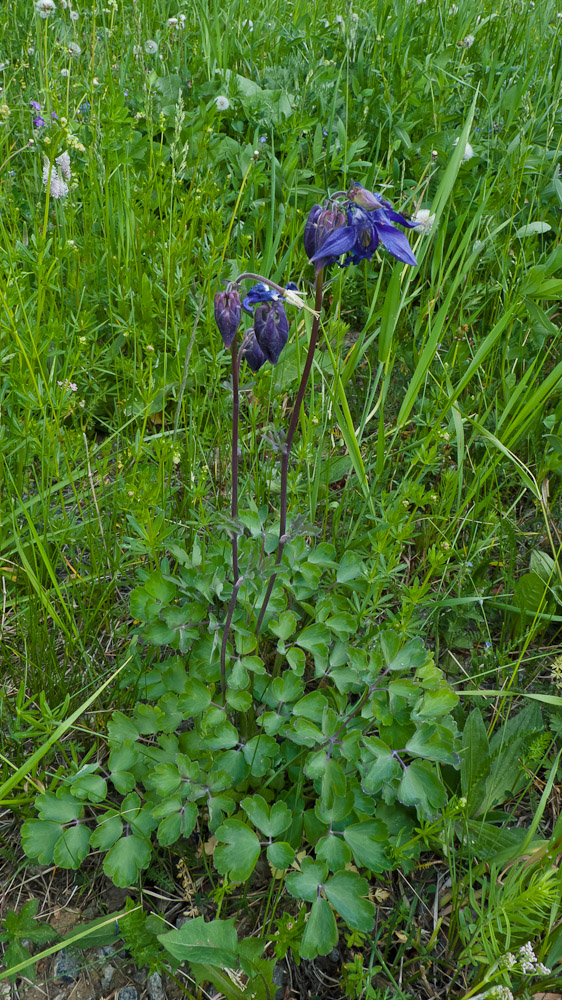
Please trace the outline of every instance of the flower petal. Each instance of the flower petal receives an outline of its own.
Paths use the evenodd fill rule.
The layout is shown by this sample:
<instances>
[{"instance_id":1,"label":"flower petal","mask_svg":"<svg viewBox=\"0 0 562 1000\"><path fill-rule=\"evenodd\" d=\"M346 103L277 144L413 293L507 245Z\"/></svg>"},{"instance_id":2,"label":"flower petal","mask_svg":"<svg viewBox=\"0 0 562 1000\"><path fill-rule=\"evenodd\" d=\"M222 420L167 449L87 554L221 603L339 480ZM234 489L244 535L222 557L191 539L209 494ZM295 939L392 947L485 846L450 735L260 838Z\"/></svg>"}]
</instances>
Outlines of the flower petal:
<instances>
[{"instance_id":1,"label":"flower petal","mask_svg":"<svg viewBox=\"0 0 562 1000\"><path fill-rule=\"evenodd\" d=\"M316 262L327 257L338 257L352 248L357 238L354 226L342 226L332 232L323 243L314 256L310 258L311 262Z\"/></svg>"},{"instance_id":2,"label":"flower petal","mask_svg":"<svg viewBox=\"0 0 562 1000\"><path fill-rule=\"evenodd\" d=\"M417 261L410 247L409 242L405 234L396 229L392 226L379 223L376 223L376 231L383 246L397 259L405 263L412 265L417 265Z\"/></svg>"}]
</instances>

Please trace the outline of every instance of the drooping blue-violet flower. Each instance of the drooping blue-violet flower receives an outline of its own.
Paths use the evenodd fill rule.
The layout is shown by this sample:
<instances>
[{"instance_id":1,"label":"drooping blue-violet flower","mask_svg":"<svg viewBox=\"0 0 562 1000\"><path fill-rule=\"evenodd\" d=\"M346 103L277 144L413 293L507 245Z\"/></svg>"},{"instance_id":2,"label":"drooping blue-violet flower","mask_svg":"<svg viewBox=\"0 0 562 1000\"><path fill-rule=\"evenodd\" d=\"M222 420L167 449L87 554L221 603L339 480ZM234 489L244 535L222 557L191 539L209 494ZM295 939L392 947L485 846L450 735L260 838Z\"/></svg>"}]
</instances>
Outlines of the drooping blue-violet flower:
<instances>
[{"instance_id":1,"label":"drooping blue-violet flower","mask_svg":"<svg viewBox=\"0 0 562 1000\"><path fill-rule=\"evenodd\" d=\"M257 340L254 330L251 330L243 343L241 350L241 355L245 360L254 374L265 364L267 360Z\"/></svg>"},{"instance_id":2,"label":"drooping blue-violet flower","mask_svg":"<svg viewBox=\"0 0 562 1000\"><path fill-rule=\"evenodd\" d=\"M230 347L236 335L241 319L241 306L239 293L236 288L227 291L216 293L214 300L214 309L215 319L226 348Z\"/></svg>"},{"instance_id":3,"label":"drooping blue-violet flower","mask_svg":"<svg viewBox=\"0 0 562 1000\"><path fill-rule=\"evenodd\" d=\"M318 205L312 209L305 227L304 241L307 254L318 269L334 263L345 254L341 267L359 263L362 259L370 260L380 244L399 261L416 266L417 261L410 247L407 237L392 223L396 223L406 228L415 228L416 223L411 223L403 216L393 210L391 203L367 190L357 183L353 183L348 191L346 201L334 204L329 201L323 211Z\"/></svg>"},{"instance_id":4,"label":"drooping blue-violet flower","mask_svg":"<svg viewBox=\"0 0 562 1000\"><path fill-rule=\"evenodd\" d=\"M269 301L256 306L254 317L254 331L257 342L264 356L271 364L276 365L279 359L280 355L288 340L289 326L284 306L281 301Z\"/></svg>"}]
</instances>

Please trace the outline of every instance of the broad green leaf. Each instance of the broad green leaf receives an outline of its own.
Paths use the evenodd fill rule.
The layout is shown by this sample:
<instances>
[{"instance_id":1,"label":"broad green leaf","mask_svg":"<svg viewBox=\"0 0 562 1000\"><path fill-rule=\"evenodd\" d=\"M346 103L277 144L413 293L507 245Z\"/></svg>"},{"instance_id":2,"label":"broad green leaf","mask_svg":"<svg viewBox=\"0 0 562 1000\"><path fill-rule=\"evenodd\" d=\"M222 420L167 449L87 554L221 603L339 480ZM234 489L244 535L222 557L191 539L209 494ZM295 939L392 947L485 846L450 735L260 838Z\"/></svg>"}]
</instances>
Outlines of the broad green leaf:
<instances>
[{"instance_id":1,"label":"broad green leaf","mask_svg":"<svg viewBox=\"0 0 562 1000\"><path fill-rule=\"evenodd\" d=\"M101 776L93 774L84 774L76 777L69 786L69 790L73 796L81 800L88 800L91 802L99 803L103 802L107 795L107 782Z\"/></svg>"},{"instance_id":2,"label":"broad green leaf","mask_svg":"<svg viewBox=\"0 0 562 1000\"><path fill-rule=\"evenodd\" d=\"M404 772L398 788L398 799L402 804L412 806L419 805L424 815L431 816L446 804L447 796L445 789L429 762L420 760L411 763Z\"/></svg>"},{"instance_id":3,"label":"broad green leaf","mask_svg":"<svg viewBox=\"0 0 562 1000\"><path fill-rule=\"evenodd\" d=\"M351 849L357 864L379 873L386 870L390 863L387 847L388 843L388 830L384 823L378 820L370 820L365 822L351 825L344 830L344 839Z\"/></svg>"},{"instance_id":4,"label":"broad green leaf","mask_svg":"<svg viewBox=\"0 0 562 1000\"><path fill-rule=\"evenodd\" d=\"M338 583L346 583L356 579L363 574L364 568L361 558L355 552L346 552L342 558L338 566L336 577Z\"/></svg>"},{"instance_id":5,"label":"broad green leaf","mask_svg":"<svg viewBox=\"0 0 562 1000\"><path fill-rule=\"evenodd\" d=\"M342 870L351 861L352 855L350 847L338 836L334 834L329 834L320 839L316 845L315 852L317 860L325 861L332 872Z\"/></svg>"},{"instance_id":6,"label":"broad green leaf","mask_svg":"<svg viewBox=\"0 0 562 1000\"><path fill-rule=\"evenodd\" d=\"M293 716L302 717L317 723L321 723L324 709L328 703L326 697L319 691L313 691L301 698L293 707Z\"/></svg>"},{"instance_id":7,"label":"broad green leaf","mask_svg":"<svg viewBox=\"0 0 562 1000\"><path fill-rule=\"evenodd\" d=\"M266 852L267 858L272 867L278 870L286 870L294 861L295 855L295 851L291 845L285 842L276 842L267 846Z\"/></svg>"},{"instance_id":8,"label":"broad green leaf","mask_svg":"<svg viewBox=\"0 0 562 1000\"><path fill-rule=\"evenodd\" d=\"M178 707L183 713L185 718L199 715L207 709L211 701L211 694L207 685L196 678L188 678L185 682L183 691L178 700Z\"/></svg>"},{"instance_id":9,"label":"broad green leaf","mask_svg":"<svg viewBox=\"0 0 562 1000\"><path fill-rule=\"evenodd\" d=\"M274 738L265 734L252 737L243 748L243 756L250 768L251 772L254 776L261 777L265 775L269 770L272 762L279 754L279 747Z\"/></svg>"},{"instance_id":10,"label":"broad green leaf","mask_svg":"<svg viewBox=\"0 0 562 1000\"><path fill-rule=\"evenodd\" d=\"M350 792L341 797L331 796L330 799L324 798L317 799L315 806L315 813L322 822L329 823L339 822L349 816L353 807L353 794Z\"/></svg>"},{"instance_id":11,"label":"broad green leaf","mask_svg":"<svg viewBox=\"0 0 562 1000\"><path fill-rule=\"evenodd\" d=\"M292 815L285 802L278 801L269 806L262 796L256 794L242 800L240 804L253 824L266 836L275 837L287 829L291 823Z\"/></svg>"},{"instance_id":12,"label":"broad green leaf","mask_svg":"<svg viewBox=\"0 0 562 1000\"><path fill-rule=\"evenodd\" d=\"M149 595L164 604L168 603L173 599L177 591L177 585L171 581L165 579L160 571L154 570L150 575L144 584L144 588Z\"/></svg>"},{"instance_id":13,"label":"broad green leaf","mask_svg":"<svg viewBox=\"0 0 562 1000\"><path fill-rule=\"evenodd\" d=\"M417 714L428 718L436 718L448 714L455 707L459 700L459 696L448 687L443 687L437 690L426 691L423 696L420 703L416 708Z\"/></svg>"},{"instance_id":14,"label":"broad green leaf","mask_svg":"<svg viewBox=\"0 0 562 1000\"><path fill-rule=\"evenodd\" d=\"M235 882L243 882L248 879L254 868L260 853L260 844L255 832L238 819L227 819L216 831L216 836L219 843L215 850L213 857L215 866L221 874L227 875Z\"/></svg>"},{"instance_id":15,"label":"broad green leaf","mask_svg":"<svg viewBox=\"0 0 562 1000\"><path fill-rule=\"evenodd\" d=\"M55 864L62 868L76 870L80 868L81 862L88 856L90 841L90 831L87 826L81 824L74 826L70 826L65 829L54 847L53 860Z\"/></svg>"},{"instance_id":16,"label":"broad green leaf","mask_svg":"<svg viewBox=\"0 0 562 1000\"><path fill-rule=\"evenodd\" d=\"M233 920L217 920L205 921L202 916L186 921L179 929L158 935L158 940L171 955L180 962L184 961L202 963L223 968L236 968L238 964L237 954L238 950L238 940Z\"/></svg>"},{"instance_id":17,"label":"broad green leaf","mask_svg":"<svg viewBox=\"0 0 562 1000\"><path fill-rule=\"evenodd\" d=\"M420 639L412 639L401 647L401 637L391 630L387 630L380 635L381 650L386 664L392 671L403 670L413 670L422 666L426 662L428 655Z\"/></svg>"},{"instance_id":18,"label":"broad green leaf","mask_svg":"<svg viewBox=\"0 0 562 1000\"><path fill-rule=\"evenodd\" d=\"M464 728L462 736L462 748L460 766L461 790L467 801L468 815L476 815L484 799L485 793L485 782L490 770L490 756L487 733L480 710L475 708L469 716Z\"/></svg>"},{"instance_id":19,"label":"broad green leaf","mask_svg":"<svg viewBox=\"0 0 562 1000\"><path fill-rule=\"evenodd\" d=\"M141 870L147 868L151 862L152 852L150 842L146 839L133 835L129 835L118 840L110 850L104 859L103 866L104 873L119 887L126 887L135 883Z\"/></svg>"},{"instance_id":20,"label":"broad green leaf","mask_svg":"<svg viewBox=\"0 0 562 1000\"><path fill-rule=\"evenodd\" d=\"M173 629L163 622L152 622L143 628L143 638L148 642L156 646L163 646L172 643L176 637L177 631L174 627Z\"/></svg>"},{"instance_id":21,"label":"broad green leaf","mask_svg":"<svg viewBox=\"0 0 562 1000\"><path fill-rule=\"evenodd\" d=\"M286 887L289 893L295 897L311 902L317 898L318 892L318 887L322 885L327 875L327 866L324 862L318 863L309 858L304 858L301 864L301 872L290 872L286 878Z\"/></svg>"},{"instance_id":22,"label":"broad green leaf","mask_svg":"<svg viewBox=\"0 0 562 1000\"><path fill-rule=\"evenodd\" d=\"M63 824L77 819L82 815L84 807L68 792L63 792L62 796L48 792L38 795L35 802L40 819L45 820L51 820Z\"/></svg>"},{"instance_id":23,"label":"broad green leaf","mask_svg":"<svg viewBox=\"0 0 562 1000\"><path fill-rule=\"evenodd\" d=\"M334 915L327 900L320 898L316 898L312 905L299 948L300 956L306 959L312 959L320 955L328 955L336 945L338 940L338 933Z\"/></svg>"},{"instance_id":24,"label":"broad green leaf","mask_svg":"<svg viewBox=\"0 0 562 1000\"><path fill-rule=\"evenodd\" d=\"M367 880L352 871L341 871L329 878L324 885L324 890L328 899L350 928L369 933L373 927L375 909L374 904L364 897L368 896L369 887Z\"/></svg>"},{"instance_id":25,"label":"broad green leaf","mask_svg":"<svg viewBox=\"0 0 562 1000\"><path fill-rule=\"evenodd\" d=\"M119 815L114 812L103 815L98 819L98 824L91 834L90 839L90 846L93 848L98 848L105 851L109 849L122 834L123 824Z\"/></svg>"},{"instance_id":26,"label":"broad green leaf","mask_svg":"<svg viewBox=\"0 0 562 1000\"><path fill-rule=\"evenodd\" d=\"M322 660L327 659L330 639L330 631L322 624L318 623L304 629L295 640L297 645L305 649L311 653L315 660L317 657Z\"/></svg>"},{"instance_id":27,"label":"broad green leaf","mask_svg":"<svg viewBox=\"0 0 562 1000\"><path fill-rule=\"evenodd\" d=\"M30 820L23 824L21 831L22 848L29 858L37 858L40 864L47 865L53 862L55 844L61 836L62 829L61 825L52 821Z\"/></svg>"},{"instance_id":28,"label":"broad green leaf","mask_svg":"<svg viewBox=\"0 0 562 1000\"><path fill-rule=\"evenodd\" d=\"M279 617L277 623L269 622L268 626L271 631L282 640L286 640L295 632L297 625L297 616L291 611L284 611Z\"/></svg>"},{"instance_id":29,"label":"broad green leaf","mask_svg":"<svg viewBox=\"0 0 562 1000\"><path fill-rule=\"evenodd\" d=\"M450 764L458 768L460 759L458 754L454 749L454 733L444 726L428 723L424 723L406 743L406 749L410 754L432 760Z\"/></svg>"},{"instance_id":30,"label":"broad green leaf","mask_svg":"<svg viewBox=\"0 0 562 1000\"><path fill-rule=\"evenodd\" d=\"M157 836L159 843L163 846L169 846L175 843L180 837L187 838L192 832L197 821L198 811L196 804L187 802L180 811L172 814L162 820L158 827Z\"/></svg>"}]
</instances>

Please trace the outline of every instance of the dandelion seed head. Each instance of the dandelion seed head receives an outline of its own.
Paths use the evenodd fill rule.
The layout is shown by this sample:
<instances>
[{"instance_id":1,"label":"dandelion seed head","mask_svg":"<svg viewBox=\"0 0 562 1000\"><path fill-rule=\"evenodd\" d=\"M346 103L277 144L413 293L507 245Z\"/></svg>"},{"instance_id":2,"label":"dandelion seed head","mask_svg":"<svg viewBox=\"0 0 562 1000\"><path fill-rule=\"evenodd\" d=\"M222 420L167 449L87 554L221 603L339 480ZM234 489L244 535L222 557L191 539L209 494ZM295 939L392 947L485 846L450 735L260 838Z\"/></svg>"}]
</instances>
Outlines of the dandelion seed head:
<instances>
[{"instance_id":1,"label":"dandelion seed head","mask_svg":"<svg viewBox=\"0 0 562 1000\"><path fill-rule=\"evenodd\" d=\"M74 10L70 10L70 18L72 21L76 21L79 19L80 15L78 11Z\"/></svg>"},{"instance_id":2,"label":"dandelion seed head","mask_svg":"<svg viewBox=\"0 0 562 1000\"><path fill-rule=\"evenodd\" d=\"M215 98L215 103L218 111L225 111L229 109L230 103L227 97L222 95L220 95Z\"/></svg>"},{"instance_id":3,"label":"dandelion seed head","mask_svg":"<svg viewBox=\"0 0 562 1000\"><path fill-rule=\"evenodd\" d=\"M49 17L56 9L56 3L52 0L36 0L35 5L35 10L38 14L40 18L45 19Z\"/></svg>"},{"instance_id":4,"label":"dandelion seed head","mask_svg":"<svg viewBox=\"0 0 562 1000\"><path fill-rule=\"evenodd\" d=\"M435 213L431 214L429 209L419 209L411 219L410 221L416 224L422 232L428 235L431 233L435 222Z\"/></svg>"},{"instance_id":5,"label":"dandelion seed head","mask_svg":"<svg viewBox=\"0 0 562 1000\"><path fill-rule=\"evenodd\" d=\"M473 148L470 143L466 142L462 158L466 162L473 158L475 155ZM453 146L457 146L459 141L458 137L453 141Z\"/></svg>"},{"instance_id":6,"label":"dandelion seed head","mask_svg":"<svg viewBox=\"0 0 562 1000\"><path fill-rule=\"evenodd\" d=\"M68 46L68 52L72 57L77 58L81 55L82 50L79 44L75 42L70 42Z\"/></svg>"},{"instance_id":7,"label":"dandelion seed head","mask_svg":"<svg viewBox=\"0 0 562 1000\"><path fill-rule=\"evenodd\" d=\"M157 42L149 38L144 44L144 49L145 53L151 55L155 55L158 51L158 46Z\"/></svg>"},{"instance_id":8,"label":"dandelion seed head","mask_svg":"<svg viewBox=\"0 0 562 1000\"><path fill-rule=\"evenodd\" d=\"M68 78L70 75L70 70L66 68L62 68L60 72L60 76L64 78Z\"/></svg>"}]
</instances>

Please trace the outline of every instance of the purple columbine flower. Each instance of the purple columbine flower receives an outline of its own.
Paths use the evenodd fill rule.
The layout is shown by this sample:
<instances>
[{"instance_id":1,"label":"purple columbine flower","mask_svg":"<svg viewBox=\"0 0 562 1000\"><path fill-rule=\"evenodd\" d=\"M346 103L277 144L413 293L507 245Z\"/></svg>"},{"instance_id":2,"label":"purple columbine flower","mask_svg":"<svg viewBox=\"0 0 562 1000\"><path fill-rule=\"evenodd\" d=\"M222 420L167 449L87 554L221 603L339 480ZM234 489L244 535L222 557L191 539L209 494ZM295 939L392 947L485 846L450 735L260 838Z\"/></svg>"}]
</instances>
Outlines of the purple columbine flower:
<instances>
[{"instance_id":1,"label":"purple columbine flower","mask_svg":"<svg viewBox=\"0 0 562 1000\"><path fill-rule=\"evenodd\" d=\"M258 342L254 331L251 331L245 341L242 348L241 353L251 370L255 373L265 364L267 360Z\"/></svg>"},{"instance_id":2,"label":"purple columbine flower","mask_svg":"<svg viewBox=\"0 0 562 1000\"><path fill-rule=\"evenodd\" d=\"M243 299L242 306L245 311L253 316L254 307L260 303L281 301L283 297L279 291L267 288L264 283L260 282L250 289L246 297ZM298 291L297 285L293 282L290 282L285 286L287 290Z\"/></svg>"},{"instance_id":3,"label":"purple columbine flower","mask_svg":"<svg viewBox=\"0 0 562 1000\"><path fill-rule=\"evenodd\" d=\"M413 266L417 261L411 249L406 235L396 228L393 223L409 228L414 228L417 223L411 223L403 216L393 210L391 203L367 191L361 185L353 184L348 193L348 199L339 210L340 214L345 208L345 224L334 225L325 237L317 236L316 252L309 259L319 267L333 263L340 257L345 254L342 266L359 263L362 259L370 260L380 244L398 260ZM364 205L376 205L380 207L368 208Z\"/></svg>"},{"instance_id":4,"label":"purple columbine flower","mask_svg":"<svg viewBox=\"0 0 562 1000\"><path fill-rule=\"evenodd\" d=\"M288 340L289 326L284 306L281 301L269 301L258 305L255 311L254 318L254 331L257 342L265 358L273 365L277 364L281 353Z\"/></svg>"}]
</instances>

